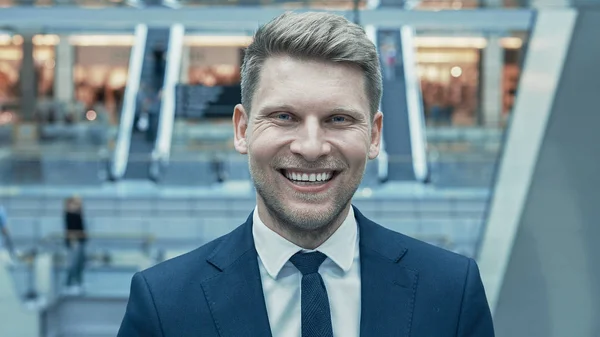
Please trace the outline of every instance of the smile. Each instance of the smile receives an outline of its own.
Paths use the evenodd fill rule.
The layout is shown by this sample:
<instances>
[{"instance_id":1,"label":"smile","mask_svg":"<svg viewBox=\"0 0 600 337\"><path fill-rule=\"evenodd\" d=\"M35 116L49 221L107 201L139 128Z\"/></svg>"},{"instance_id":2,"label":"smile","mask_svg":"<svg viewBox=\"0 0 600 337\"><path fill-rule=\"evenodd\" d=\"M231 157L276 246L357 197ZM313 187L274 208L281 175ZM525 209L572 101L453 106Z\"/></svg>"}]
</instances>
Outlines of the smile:
<instances>
[{"instance_id":1,"label":"smile","mask_svg":"<svg viewBox=\"0 0 600 337\"><path fill-rule=\"evenodd\" d=\"M324 184L328 182L335 177L336 171L329 170L317 171L307 171L288 169L283 169L279 172L293 183L301 185L315 185Z\"/></svg>"}]
</instances>

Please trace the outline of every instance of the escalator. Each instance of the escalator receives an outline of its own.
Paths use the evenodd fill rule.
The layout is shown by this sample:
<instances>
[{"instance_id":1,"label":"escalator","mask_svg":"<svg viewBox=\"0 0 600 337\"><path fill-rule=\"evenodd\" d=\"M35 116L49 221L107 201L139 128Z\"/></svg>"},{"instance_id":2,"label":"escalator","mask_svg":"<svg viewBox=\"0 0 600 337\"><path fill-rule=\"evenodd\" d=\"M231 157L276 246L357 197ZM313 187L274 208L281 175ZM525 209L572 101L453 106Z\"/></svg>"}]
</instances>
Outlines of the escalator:
<instances>
[{"instance_id":1,"label":"escalator","mask_svg":"<svg viewBox=\"0 0 600 337\"><path fill-rule=\"evenodd\" d=\"M166 66L166 53L169 42L169 28L153 28L148 29L140 78L140 83L136 103L134 122L131 133L128 162L123 179L128 180L143 180L148 178L150 155L153 149L157 134L160 111L161 94L164 82Z\"/></svg>"},{"instance_id":2,"label":"escalator","mask_svg":"<svg viewBox=\"0 0 600 337\"><path fill-rule=\"evenodd\" d=\"M169 28L148 28L144 25L136 26L135 43L132 49L129 68L129 74L119 129L119 133L110 169L110 180L156 180L157 172L157 162L162 167L168 160L170 150L175 106L174 99L175 87L179 79L184 30L182 25L174 25Z\"/></svg>"}]
</instances>

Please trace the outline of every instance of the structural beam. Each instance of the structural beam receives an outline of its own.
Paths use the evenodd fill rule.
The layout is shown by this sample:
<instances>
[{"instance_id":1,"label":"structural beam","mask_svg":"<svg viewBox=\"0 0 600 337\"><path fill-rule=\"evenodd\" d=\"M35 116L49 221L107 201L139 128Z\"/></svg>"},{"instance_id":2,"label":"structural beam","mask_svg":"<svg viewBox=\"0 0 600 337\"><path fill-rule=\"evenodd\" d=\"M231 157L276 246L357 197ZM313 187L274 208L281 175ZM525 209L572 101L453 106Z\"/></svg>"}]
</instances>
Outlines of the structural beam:
<instances>
[{"instance_id":1,"label":"structural beam","mask_svg":"<svg viewBox=\"0 0 600 337\"><path fill-rule=\"evenodd\" d=\"M600 336L600 271L598 239L600 235L598 198L600 163L598 152L600 116L597 112L598 90L600 86L600 47L597 42L600 25L600 5L588 4L579 8L559 9L540 9L530 40L517 98L492 204L488 226L479 259L479 264L493 310L497 337L560 337L567 336L590 337Z\"/></svg>"},{"instance_id":2,"label":"structural beam","mask_svg":"<svg viewBox=\"0 0 600 337\"><path fill-rule=\"evenodd\" d=\"M145 24L151 27L169 27L174 24L181 24L188 29L224 30L233 27L240 30L254 31L259 25L268 21L288 10L275 8L262 8L210 7L173 9L162 7L141 9L133 8L108 8L102 9L51 7L14 7L2 9L0 13L0 29L19 29L42 26L46 29L68 27L72 29L82 28L93 29L103 28L108 29L133 29L138 24ZM524 9L498 9L419 11L386 8L360 10L360 24L365 25L373 25L383 28L398 28L407 25L417 29L437 29L503 31L529 30L533 17L533 11ZM354 15L353 11L332 11L353 20Z\"/></svg>"}]
</instances>

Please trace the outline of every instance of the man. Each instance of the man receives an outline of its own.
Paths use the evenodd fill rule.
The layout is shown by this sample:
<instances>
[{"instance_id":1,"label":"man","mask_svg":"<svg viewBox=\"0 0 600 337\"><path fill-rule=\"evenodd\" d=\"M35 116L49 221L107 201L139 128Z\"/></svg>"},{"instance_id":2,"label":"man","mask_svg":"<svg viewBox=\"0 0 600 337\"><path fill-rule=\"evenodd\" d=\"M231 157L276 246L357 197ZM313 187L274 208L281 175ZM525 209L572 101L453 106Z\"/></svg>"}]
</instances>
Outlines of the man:
<instances>
[{"instance_id":1,"label":"man","mask_svg":"<svg viewBox=\"0 0 600 337\"><path fill-rule=\"evenodd\" d=\"M369 220L350 204L363 175L367 160L376 158L379 151L383 117L378 108L382 89L380 67L376 50L361 28L338 16L322 13L284 14L259 29L246 52L242 68L242 104L236 106L233 117L235 149L248 156L250 172L256 188L256 208L245 223L232 232L192 252L139 273L133 277L129 302L118 336L313 337L341 336L408 337L490 337L494 335L490 313L478 270L474 261L393 232Z\"/></svg>"},{"instance_id":2,"label":"man","mask_svg":"<svg viewBox=\"0 0 600 337\"><path fill-rule=\"evenodd\" d=\"M84 217L83 216L83 208L82 199L78 196L71 196L65 200L64 207L65 245L69 252L69 258L70 262L68 267L65 292L68 295L77 295L82 293L83 289L83 278L85 266L85 247L87 239Z\"/></svg>"}]
</instances>

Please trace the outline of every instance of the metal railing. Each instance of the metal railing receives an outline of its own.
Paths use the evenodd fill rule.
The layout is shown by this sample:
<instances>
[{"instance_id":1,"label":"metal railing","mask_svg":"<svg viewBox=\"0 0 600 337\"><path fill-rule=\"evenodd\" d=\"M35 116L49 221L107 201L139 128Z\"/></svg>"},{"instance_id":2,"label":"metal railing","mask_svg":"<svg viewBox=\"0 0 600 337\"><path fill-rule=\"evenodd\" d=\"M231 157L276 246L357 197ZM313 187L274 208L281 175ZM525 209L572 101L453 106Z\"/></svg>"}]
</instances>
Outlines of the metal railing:
<instances>
[{"instance_id":1,"label":"metal railing","mask_svg":"<svg viewBox=\"0 0 600 337\"><path fill-rule=\"evenodd\" d=\"M141 75L144 59L144 54L148 27L143 24L138 24L135 29L135 41L131 51L127 82L125 91L122 111L117 140L110 169L110 175L111 179L119 179L125 174L129 153L132 132L136 109L138 92L140 84Z\"/></svg>"},{"instance_id":2,"label":"metal railing","mask_svg":"<svg viewBox=\"0 0 600 337\"><path fill-rule=\"evenodd\" d=\"M31 310L39 312L43 311L57 303L58 300L66 295L62 290L65 290L63 276L70 264L70 253L65 246L65 235L57 232L38 238L19 238L21 243L17 246L16 253L8 265L0 261L0 268L6 267L13 279L15 291L25 306ZM131 273L141 268L160 262L163 256L152 251L153 237L139 233L123 234L92 234L86 236L97 244L86 249L84 255L86 269L83 274L93 272L116 272L127 270ZM118 259L119 255L133 253L136 258L123 262ZM112 243L107 246L106 242Z\"/></svg>"},{"instance_id":3,"label":"metal railing","mask_svg":"<svg viewBox=\"0 0 600 337\"><path fill-rule=\"evenodd\" d=\"M158 180L168 163L170 155L175 114L176 101L175 94L175 88L179 80L179 76L181 69L181 57L183 50L183 44L185 29L181 24L171 26L170 30L169 43L167 53L165 80L163 86L163 91L159 119L158 132L154 149L151 156L151 161L149 170L151 179Z\"/></svg>"},{"instance_id":4,"label":"metal railing","mask_svg":"<svg viewBox=\"0 0 600 337\"><path fill-rule=\"evenodd\" d=\"M103 156L96 152L80 151L63 152L59 149L41 148L45 153L39 153L40 149L30 152L22 150L18 152L5 155L0 161L0 182L4 187L33 186L99 186L108 180ZM230 142L213 144L192 143L173 146L168 157L169 166L154 177L156 182L163 186L186 186L191 189L229 181L250 180L246 157L236 153ZM492 187L494 182L494 171L500 158L494 147L478 149L479 144L460 143L452 144L429 144L427 160L429 175L424 184L442 187L465 188L474 187L488 189ZM378 167L379 162L369 161L363 183L376 187L387 179L372 169L373 164ZM392 167L402 167L406 170L412 170L413 162L411 157L388 156L387 163ZM145 155L133 155L128 158L128 163L141 163L153 166L159 163ZM220 173L224 173L222 180L218 182L217 177Z\"/></svg>"},{"instance_id":5,"label":"metal railing","mask_svg":"<svg viewBox=\"0 0 600 337\"><path fill-rule=\"evenodd\" d=\"M133 272L139 268L148 267L178 253L191 250L230 231L245 221L255 202L253 192L219 195L214 189L204 196L166 195L148 195L126 196L120 190L112 194L98 193L92 190L82 193L84 204L83 212L86 225L88 272L96 273ZM441 190L435 189L414 191L379 191L361 187L357 192L353 202L367 217L391 229L439 246L472 257L485 224L489 193L483 191ZM9 225L20 260L15 270L21 270L23 282L21 292L25 300L33 300L46 289L38 284L36 273L38 260L50 262L53 275L52 296L60 296L57 278L64 273L67 251L64 247L63 197L73 194L74 190L70 189L23 194L19 193L0 194L0 203L6 208L9 218Z\"/></svg>"},{"instance_id":6,"label":"metal railing","mask_svg":"<svg viewBox=\"0 0 600 337\"><path fill-rule=\"evenodd\" d=\"M135 198L121 199L102 199L86 198L85 214L88 244L97 251L108 250L137 249L148 253L154 249L192 248L203 244L227 232L243 222L253 208L253 196L244 197L152 199ZM436 240L445 248L452 249L457 244L474 244L485 214L486 195L445 196L440 195L423 198L418 196L390 197L365 197L363 192L359 190L354 202L367 216L397 231L429 241ZM15 198L7 203L13 240L17 248L26 250L43 247L48 248L62 246L64 237L60 233L63 226L61 208L55 202L53 207L42 210L34 209L34 203L19 206L19 202ZM41 198L36 201L41 203L45 200Z\"/></svg>"}]
</instances>

